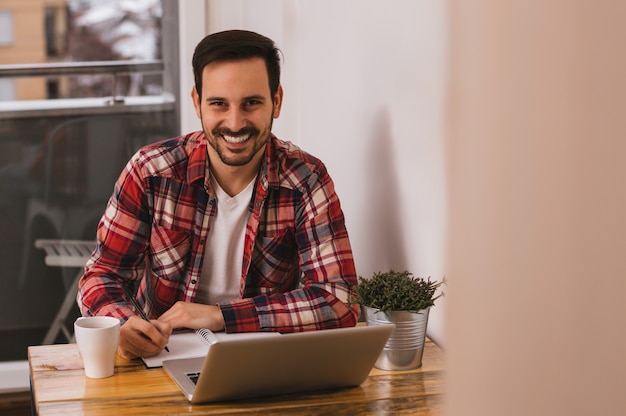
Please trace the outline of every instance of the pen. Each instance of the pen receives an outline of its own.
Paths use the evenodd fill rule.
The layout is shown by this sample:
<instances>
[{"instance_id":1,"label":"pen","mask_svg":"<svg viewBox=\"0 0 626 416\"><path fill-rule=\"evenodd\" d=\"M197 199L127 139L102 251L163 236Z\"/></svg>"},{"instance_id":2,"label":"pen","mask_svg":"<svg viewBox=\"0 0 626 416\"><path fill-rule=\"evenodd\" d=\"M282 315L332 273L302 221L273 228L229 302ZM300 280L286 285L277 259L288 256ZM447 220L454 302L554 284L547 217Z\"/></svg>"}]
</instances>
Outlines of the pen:
<instances>
[{"instance_id":1,"label":"pen","mask_svg":"<svg viewBox=\"0 0 626 416\"><path fill-rule=\"evenodd\" d=\"M133 296L132 295L124 285L122 285L122 289L123 289L127 297L135 309L139 314L144 321L149 322L148 318L143 311L139 306L136 301L135 297ZM167 345L166 345L164 349L169 353L170 352Z\"/></svg>"}]
</instances>

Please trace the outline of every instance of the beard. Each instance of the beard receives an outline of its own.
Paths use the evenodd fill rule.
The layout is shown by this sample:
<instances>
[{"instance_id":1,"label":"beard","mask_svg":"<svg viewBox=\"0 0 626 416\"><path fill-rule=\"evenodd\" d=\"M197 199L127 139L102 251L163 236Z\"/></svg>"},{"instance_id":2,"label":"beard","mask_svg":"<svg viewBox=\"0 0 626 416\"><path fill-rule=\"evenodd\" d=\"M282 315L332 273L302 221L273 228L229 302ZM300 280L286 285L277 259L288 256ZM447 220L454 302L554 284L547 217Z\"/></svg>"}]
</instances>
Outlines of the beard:
<instances>
[{"instance_id":1,"label":"beard","mask_svg":"<svg viewBox=\"0 0 626 416\"><path fill-rule=\"evenodd\" d=\"M234 166L243 166L249 163L260 150L264 148L270 135L271 129L271 122L269 128L261 132L260 130L254 127L247 127L235 132L225 128L216 128L210 131L209 135L205 128L205 135L209 144L215 151L220 159L225 165ZM245 136L249 136L246 140L247 144L244 148L234 149L229 147L223 143L223 136L240 137Z\"/></svg>"}]
</instances>

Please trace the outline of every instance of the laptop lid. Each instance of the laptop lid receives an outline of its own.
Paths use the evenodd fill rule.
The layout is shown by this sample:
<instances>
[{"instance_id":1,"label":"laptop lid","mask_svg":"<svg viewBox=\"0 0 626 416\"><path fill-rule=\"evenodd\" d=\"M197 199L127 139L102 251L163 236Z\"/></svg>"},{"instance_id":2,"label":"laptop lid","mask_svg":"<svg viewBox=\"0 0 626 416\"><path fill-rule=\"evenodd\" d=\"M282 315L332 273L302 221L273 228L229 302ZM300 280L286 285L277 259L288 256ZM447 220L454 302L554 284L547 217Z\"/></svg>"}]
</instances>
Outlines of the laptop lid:
<instances>
[{"instance_id":1,"label":"laptop lid","mask_svg":"<svg viewBox=\"0 0 626 416\"><path fill-rule=\"evenodd\" d=\"M280 336L218 341L211 345L206 357L163 361L163 367L192 403L230 400L354 386L360 385L367 377L395 326L390 325L362 326L288 334ZM195 375L198 379L196 384L191 380Z\"/></svg>"}]
</instances>

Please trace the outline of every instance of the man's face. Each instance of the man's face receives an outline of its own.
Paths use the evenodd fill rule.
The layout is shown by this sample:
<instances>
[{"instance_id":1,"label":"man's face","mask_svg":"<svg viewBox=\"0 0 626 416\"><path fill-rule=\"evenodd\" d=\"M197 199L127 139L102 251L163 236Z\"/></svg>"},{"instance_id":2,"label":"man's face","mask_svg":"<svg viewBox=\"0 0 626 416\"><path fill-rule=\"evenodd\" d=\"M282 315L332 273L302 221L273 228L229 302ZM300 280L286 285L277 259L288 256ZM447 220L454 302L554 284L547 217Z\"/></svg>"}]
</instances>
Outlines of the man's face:
<instances>
[{"instance_id":1,"label":"man's face","mask_svg":"<svg viewBox=\"0 0 626 416\"><path fill-rule=\"evenodd\" d=\"M275 96L271 98L267 72L264 60L258 57L246 60L211 63L204 68L202 76L202 95L201 99L194 88L191 93L197 113L210 146L209 157L215 153L224 164L231 166L243 166L250 162L257 153L263 149L270 135L273 119L279 116L282 99L282 87L278 90ZM211 163L218 162L212 159Z\"/></svg>"}]
</instances>

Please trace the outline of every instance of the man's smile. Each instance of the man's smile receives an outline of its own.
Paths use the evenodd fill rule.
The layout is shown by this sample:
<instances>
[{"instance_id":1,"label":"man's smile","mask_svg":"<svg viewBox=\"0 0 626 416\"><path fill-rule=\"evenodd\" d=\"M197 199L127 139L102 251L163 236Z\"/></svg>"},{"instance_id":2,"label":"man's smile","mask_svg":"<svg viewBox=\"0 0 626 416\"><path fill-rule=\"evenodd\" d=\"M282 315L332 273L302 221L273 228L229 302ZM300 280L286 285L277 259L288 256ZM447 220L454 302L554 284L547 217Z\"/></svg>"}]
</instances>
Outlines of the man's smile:
<instances>
[{"instance_id":1,"label":"man's smile","mask_svg":"<svg viewBox=\"0 0 626 416\"><path fill-rule=\"evenodd\" d=\"M222 136L226 142L233 144L239 144L244 142L250 138L252 134L247 134L236 136L229 135L223 134Z\"/></svg>"}]
</instances>

